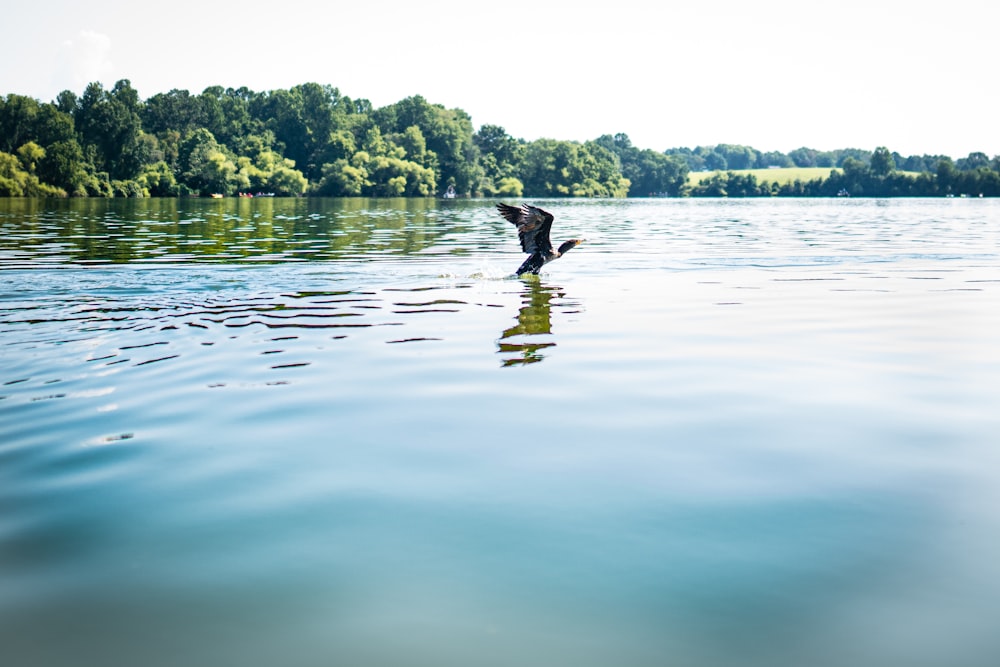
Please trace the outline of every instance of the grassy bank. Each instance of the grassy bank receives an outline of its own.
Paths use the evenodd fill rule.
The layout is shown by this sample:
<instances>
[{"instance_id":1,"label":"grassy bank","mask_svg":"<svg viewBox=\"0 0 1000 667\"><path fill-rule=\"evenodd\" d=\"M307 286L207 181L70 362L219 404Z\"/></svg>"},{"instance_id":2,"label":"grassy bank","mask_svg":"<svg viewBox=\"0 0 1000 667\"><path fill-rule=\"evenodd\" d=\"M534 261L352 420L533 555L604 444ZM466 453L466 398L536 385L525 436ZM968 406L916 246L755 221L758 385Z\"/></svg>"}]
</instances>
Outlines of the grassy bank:
<instances>
[{"instance_id":1,"label":"grassy bank","mask_svg":"<svg viewBox=\"0 0 1000 667\"><path fill-rule=\"evenodd\" d=\"M740 170L730 170L736 174L745 175L750 174L754 175L758 183L766 182L775 183L781 185L799 180L805 182L817 179L826 179L834 169L825 167L808 168L792 167L790 168L771 168ZM688 185L693 186L719 173L725 173L718 171L707 171L703 172L691 172L688 176Z\"/></svg>"},{"instance_id":2,"label":"grassy bank","mask_svg":"<svg viewBox=\"0 0 1000 667\"><path fill-rule=\"evenodd\" d=\"M832 171L840 171L840 168L829 168L825 167L807 168L791 167L793 168L772 168L740 170L728 170L735 174L743 175L752 174L756 179L758 183L768 182L783 185L797 180L806 182L817 179L827 179ZM721 171L689 172L687 182L689 186L694 186L714 175L727 172ZM894 173L905 174L915 178L920 172L898 171Z\"/></svg>"}]
</instances>

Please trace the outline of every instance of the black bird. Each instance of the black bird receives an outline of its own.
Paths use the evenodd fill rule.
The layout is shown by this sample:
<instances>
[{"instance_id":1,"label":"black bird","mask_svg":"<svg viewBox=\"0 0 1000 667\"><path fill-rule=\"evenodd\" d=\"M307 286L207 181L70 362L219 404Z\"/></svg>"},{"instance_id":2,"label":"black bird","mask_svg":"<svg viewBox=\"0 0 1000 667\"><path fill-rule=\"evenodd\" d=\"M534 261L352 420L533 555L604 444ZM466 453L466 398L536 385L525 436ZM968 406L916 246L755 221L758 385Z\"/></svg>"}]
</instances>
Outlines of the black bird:
<instances>
[{"instance_id":1,"label":"black bird","mask_svg":"<svg viewBox=\"0 0 1000 667\"><path fill-rule=\"evenodd\" d=\"M554 251L550 238L550 231L554 216L540 208L526 204L516 207L498 203L497 208L500 215L517 227L522 250L531 255L517 270L516 275L537 274L544 265L558 258L584 241L583 239L572 239L564 242Z\"/></svg>"}]
</instances>

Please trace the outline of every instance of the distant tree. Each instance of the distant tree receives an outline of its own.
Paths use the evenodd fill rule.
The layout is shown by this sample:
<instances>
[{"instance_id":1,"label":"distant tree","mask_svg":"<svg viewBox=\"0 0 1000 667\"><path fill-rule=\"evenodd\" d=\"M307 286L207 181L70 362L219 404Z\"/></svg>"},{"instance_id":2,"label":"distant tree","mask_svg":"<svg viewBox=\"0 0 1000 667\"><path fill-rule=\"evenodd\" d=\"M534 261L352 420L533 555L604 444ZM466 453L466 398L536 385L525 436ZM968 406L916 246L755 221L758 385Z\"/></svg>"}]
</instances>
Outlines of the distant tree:
<instances>
[{"instance_id":1,"label":"distant tree","mask_svg":"<svg viewBox=\"0 0 1000 667\"><path fill-rule=\"evenodd\" d=\"M818 166L817 161L818 150L802 147L789 152L789 157L793 162L795 166L802 168L813 168Z\"/></svg>"},{"instance_id":2,"label":"distant tree","mask_svg":"<svg viewBox=\"0 0 1000 667\"><path fill-rule=\"evenodd\" d=\"M301 172L294 168L294 163L288 159L283 159L267 176L265 187L267 191L284 196L298 196L303 194L307 191L309 184L307 180Z\"/></svg>"},{"instance_id":3,"label":"distant tree","mask_svg":"<svg viewBox=\"0 0 1000 667\"><path fill-rule=\"evenodd\" d=\"M238 180L247 182L246 189L256 192L266 191L285 196L300 196L308 190L308 181L302 173L296 169L294 161L273 150L266 132L264 137L253 135L249 136L240 142L244 145L244 154L236 159Z\"/></svg>"},{"instance_id":4,"label":"distant tree","mask_svg":"<svg viewBox=\"0 0 1000 667\"><path fill-rule=\"evenodd\" d=\"M713 152L719 155L724 159L728 169L735 170L742 170L755 168L759 162L758 157L759 152L749 146L725 144L719 144L714 148Z\"/></svg>"},{"instance_id":5,"label":"distant tree","mask_svg":"<svg viewBox=\"0 0 1000 667\"><path fill-rule=\"evenodd\" d=\"M951 158L944 158L939 160L935 167L938 188L942 194L949 194L953 193L958 181L958 171L954 163Z\"/></svg>"},{"instance_id":6,"label":"distant tree","mask_svg":"<svg viewBox=\"0 0 1000 667\"><path fill-rule=\"evenodd\" d=\"M483 125L472 138L479 152L479 163L483 173L482 190L488 195L504 195L511 196L519 189L523 192L523 184L517 176L521 168L525 153L525 144L509 135L503 127L495 125Z\"/></svg>"},{"instance_id":7,"label":"distant tree","mask_svg":"<svg viewBox=\"0 0 1000 667\"><path fill-rule=\"evenodd\" d=\"M252 108L258 101L259 96L245 88L235 89L230 88L224 89L220 86L209 86L196 98L197 108L192 110L185 105L188 114L197 114L200 120L198 126L209 130L220 144L234 151L242 150L240 143L245 137L252 135L260 136L265 129L264 122L253 115Z\"/></svg>"},{"instance_id":8,"label":"distant tree","mask_svg":"<svg viewBox=\"0 0 1000 667\"><path fill-rule=\"evenodd\" d=\"M474 136L473 141L479 149L481 155L491 154L495 157L498 164L512 167L517 165L524 156L524 147L523 143L509 135L504 128L500 126L487 124L482 126Z\"/></svg>"},{"instance_id":9,"label":"distant tree","mask_svg":"<svg viewBox=\"0 0 1000 667\"><path fill-rule=\"evenodd\" d=\"M872 154L870 164L872 174L877 177L884 177L895 171L896 165L891 153L884 147L878 147Z\"/></svg>"},{"instance_id":10,"label":"distant tree","mask_svg":"<svg viewBox=\"0 0 1000 667\"><path fill-rule=\"evenodd\" d=\"M327 139L312 156L312 160L321 165L320 171L323 172L323 166L342 159L347 160L357 151L357 140L352 129L346 128L334 130Z\"/></svg>"},{"instance_id":11,"label":"distant tree","mask_svg":"<svg viewBox=\"0 0 1000 667\"><path fill-rule=\"evenodd\" d=\"M897 169L912 172L932 172L939 158L927 155L920 156L912 155L913 156L902 157L896 160Z\"/></svg>"},{"instance_id":12,"label":"distant tree","mask_svg":"<svg viewBox=\"0 0 1000 667\"><path fill-rule=\"evenodd\" d=\"M173 89L167 93L159 93L147 99L143 109L142 119L144 131L161 136L171 131L176 131L182 134L188 134L198 128L205 126L205 117L202 104L198 97L192 95L186 90Z\"/></svg>"},{"instance_id":13,"label":"distant tree","mask_svg":"<svg viewBox=\"0 0 1000 667\"><path fill-rule=\"evenodd\" d=\"M148 165L136 180L147 196L160 197L170 197L180 195L180 189L173 172L166 162L161 161L154 164Z\"/></svg>"},{"instance_id":14,"label":"distant tree","mask_svg":"<svg viewBox=\"0 0 1000 667\"><path fill-rule=\"evenodd\" d=\"M582 167L578 174L578 178L583 187L575 187L574 196L592 196L622 198L627 197L630 187L630 180L622 174L621 162L615 152L604 147L594 141L589 141L584 143L581 154L582 162Z\"/></svg>"},{"instance_id":15,"label":"distant tree","mask_svg":"<svg viewBox=\"0 0 1000 667\"><path fill-rule=\"evenodd\" d=\"M502 177L497 185L493 193L494 195L518 198L523 197L524 185L517 177Z\"/></svg>"},{"instance_id":16,"label":"distant tree","mask_svg":"<svg viewBox=\"0 0 1000 667\"><path fill-rule=\"evenodd\" d=\"M410 126L418 127L425 139L428 153L433 153L436 161L435 180L439 185L453 184L459 194L469 194L479 190L484 175L479 163L479 150L473 140L473 129L471 119L466 112L459 109L448 109L438 104L431 104L420 95L407 98L392 105L375 110L371 118L384 134L400 133Z\"/></svg>"},{"instance_id":17,"label":"distant tree","mask_svg":"<svg viewBox=\"0 0 1000 667\"><path fill-rule=\"evenodd\" d=\"M671 156L648 149L637 149L626 134L620 133L613 136L605 134L597 139L596 143L615 153L619 161L621 173L630 183L628 193L629 197L660 195L678 196L687 180L688 166L682 157L675 155Z\"/></svg>"},{"instance_id":18,"label":"distant tree","mask_svg":"<svg viewBox=\"0 0 1000 667\"><path fill-rule=\"evenodd\" d=\"M817 153L814 167L832 168L838 165L838 159L836 153L829 151L823 151Z\"/></svg>"},{"instance_id":19,"label":"distant tree","mask_svg":"<svg viewBox=\"0 0 1000 667\"><path fill-rule=\"evenodd\" d=\"M76 196L86 196L88 192L86 187L91 178L88 173L90 168L84 159L83 152L74 137L64 141L57 141L46 148L44 157L38 163L38 176L42 181L66 190L70 194Z\"/></svg>"},{"instance_id":20,"label":"distant tree","mask_svg":"<svg viewBox=\"0 0 1000 667\"><path fill-rule=\"evenodd\" d=\"M22 144L18 149L17 153L23 169L30 174L35 174L37 169L38 163L44 158L46 153L44 149L33 141Z\"/></svg>"},{"instance_id":21,"label":"distant tree","mask_svg":"<svg viewBox=\"0 0 1000 667\"><path fill-rule=\"evenodd\" d=\"M729 179L727 173L719 173L715 173L699 181L690 191L691 196L704 197L728 197L728 183Z\"/></svg>"},{"instance_id":22,"label":"distant tree","mask_svg":"<svg viewBox=\"0 0 1000 667\"><path fill-rule=\"evenodd\" d=\"M706 148L700 153L704 160L704 165L705 169L715 171L724 171L730 168L725 156L710 148Z\"/></svg>"},{"instance_id":23,"label":"distant tree","mask_svg":"<svg viewBox=\"0 0 1000 667\"><path fill-rule=\"evenodd\" d=\"M273 90L257 103L258 112L266 121L266 125L284 148L284 156L291 158L309 180L319 180L322 176L322 164L336 158L330 144L348 125L346 119L349 106L336 88L309 83L286 90Z\"/></svg>"},{"instance_id":24,"label":"distant tree","mask_svg":"<svg viewBox=\"0 0 1000 667\"><path fill-rule=\"evenodd\" d=\"M585 144L547 139L541 139L527 144L521 179L527 196L623 197L627 195L629 183L621 174L617 161L613 153L595 142Z\"/></svg>"},{"instance_id":25,"label":"distant tree","mask_svg":"<svg viewBox=\"0 0 1000 667\"><path fill-rule=\"evenodd\" d=\"M989 157L984 152L972 152L967 157L957 160L955 167L961 171L972 171L981 168L989 169L990 165Z\"/></svg>"},{"instance_id":26,"label":"distant tree","mask_svg":"<svg viewBox=\"0 0 1000 667\"><path fill-rule=\"evenodd\" d=\"M249 179L244 175L238 175L238 168L231 154L227 152L207 129L200 128L181 144L179 154L179 161L181 181L192 190L203 194L214 193L229 194L238 189L249 188Z\"/></svg>"},{"instance_id":27,"label":"distant tree","mask_svg":"<svg viewBox=\"0 0 1000 667\"><path fill-rule=\"evenodd\" d=\"M770 167L787 168L796 166L791 158L783 153L775 151L764 153L759 155L758 167Z\"/></svg>"},{"instance_id":28,"label":"distant tree","mask_svg":"<svg viewBox=\"0 0 1000 667\"><path fill-rule=\"evenodd\" d=\"M16 156L6 152L0 151L0 196L13 197L18 197L25 196L26 185L29 175L22 168L19 160Z\"/></svg>"},{"instance_id":29,"label":"distant tree","mask_svg":"<svg viewBox=\"0 0 1000 667\"><path fill-rule=\"evenodd\" d=\"M650 149L645 149L638 152L633 159L623 165L623 175L631 181L629 196L639 196L662 195L679 196L687 180L688 169L686 164L679 158L668 156Z\"/></svg>"},{"instance_id":30,"label":"distant tree","mask_svg":"<svg viewBox=\"0 0 1000 667\"><path fill-rule=\"evenodd\" d=\"M664 151L665 155L681 159L686 164L689 171L694 172L705 171L707 168L704 157L691 149L686 147L674 148Z\"/></svg>"},{"instance_id":31,"label":"distant tree","mask_svg":"<svg viewBox=\"0 0 1000 667\"><path fill-rule=\"evenodd\" d=\"M850 148L840 149L830 152L834 160L834 164L830 165L821 164L817 163L817 166L830 166L843 167L845 161L849 158L860 162L865 165L870 164L872 152L861 149Z\"/></svg>"},{"instance_id":32,"label":"distant tree","mask_svg":"<svg viewBox=\"0 0 1000 667\"><path fill-rule=\"evenodd\" d=\"M72 117L54 104L42 104L31 98L17 95L9 95L5 98L0 98L0 150L26 161L24 166L43 183L50 184L60 190L76 192L79 180L73 176L84 169L83 155L78 145Z\"/></svg>"},{"instance_id":33,"label":"distant tree","mask_svg":"<svg viewBox=\"0 0 1000 667\"><path fill-rule=\"evenodd\" d=\"M78 101L77 95L73 92L68 90L63 90L57 95L54 106L61 112L69 115L73 115L76 109Z\"/></svg>"},{"instance_id":34,"label":"distant tree","mask_svg":"<svg viewBox=\"0 0 1000 667\"><path fill-rule=\"evenodd\" d=\"M23 168L24 156L17 156L4 152L0 152L0 196L27 197L43 197L66 196L66 192L59 188L41 182L35 174ZM42 149L35 145L27 149L24 153L37 155L35 148Z\"/></svg>"},{"instance_id":35,"label":"distant tree","mask_svg":"<svg viewBox=\"0 0 1000 667\"><path fill-rule=\"evenodd\" d=\"M342 158L324 165L322 169L323 177L315 189L316 194L327 196L368 196L379 197L430 196L437 189L434 170L406 158L406 150L384 137L377 126L369 129L362 143L361 149L348 158ZM416 140L416 134L410 133L410 140Z\"/></svg>"},{"instance_id":36,"label":"distant tree","mask_svg":"<svg viewBox=\"0 0 1000 667\"><path fill-rule=\"evenodd\" d=\"M391 141L405 151L405 157L410 160L425 166L427 162L436 162L436 155L433 160L429 159L433 154L428 152L426 141L420 128L414 124L406 128L402 133L392 136Z\"/></svg>"},{"instance_id":37,"label":"distant tree","mask_svg":"<svg viewBox=\"0 0 1000 667\"><path fill-rule=\"evenodd\" d=\"M0 98L0 151L11 154L25 142L33 139L35 122L39 111L39 105L37 101L29 97L11 94L4 98Z\"/></svg>"},{"instance_id":38,"label":"distant tree","mask_svg":"<svg viewBox=\"0 0 1000 667\"><path fill-rule=\"evenodd\" d=\"M79 100L74 119L83 149L91 152L95 168L99 171L106 171L112 179L128 179L137 175L140 169L147 161L148 156L143 154L142 125L140 114L141 108L137 93L126 78L117 82L111 91L105 91L100 83L91 83Z\"/></svg>"},{"instance_id":39,"label":"distant tree","mask_svg":"<svg viewBox=\"0 0 1000 667\"><path fill-rule=\"evenodd\" d=\"M769 183L759 183L754 173L743 173L728 171L713 174L707 178L703 179L691 188L689 192L691 196L708 197L750 197L771 196L778 193Z\"/></svg>"},{"instance_id":40,"label":"distant tree","mask_svg":"<svg viewBox=\"0 0 1000 667\"><path fill-rule=\"evenodd\" d=\"M869 180L871 172L868 166L860 160L853 157L847 156L842 163L843 185L843 189L855 196L870 194L865 186Z\"/></svg>"}]
</instances>

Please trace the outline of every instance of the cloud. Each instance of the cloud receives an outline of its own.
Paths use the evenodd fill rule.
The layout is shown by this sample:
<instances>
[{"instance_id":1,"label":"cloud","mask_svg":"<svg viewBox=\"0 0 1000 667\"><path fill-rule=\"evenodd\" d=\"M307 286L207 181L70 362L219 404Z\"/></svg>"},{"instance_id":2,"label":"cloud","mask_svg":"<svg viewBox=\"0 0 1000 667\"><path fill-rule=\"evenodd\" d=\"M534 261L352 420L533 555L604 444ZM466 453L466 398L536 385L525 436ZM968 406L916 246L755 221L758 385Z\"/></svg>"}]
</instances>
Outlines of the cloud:
<instances>
[{"instance_id":1,"label":"cloud","mask_svg":"<svg viewBox=\"0 0 1000 667\"><path fill-rule=\"evenodd\" d=\"M90 83L96 81L106 84L110 82L114 69L111 59L112 44L111 38L104 34L83 29L73 39L67 40L61 46L57 78L63 89L67 88L79 93Z\"/></svg>"}]
</instances>

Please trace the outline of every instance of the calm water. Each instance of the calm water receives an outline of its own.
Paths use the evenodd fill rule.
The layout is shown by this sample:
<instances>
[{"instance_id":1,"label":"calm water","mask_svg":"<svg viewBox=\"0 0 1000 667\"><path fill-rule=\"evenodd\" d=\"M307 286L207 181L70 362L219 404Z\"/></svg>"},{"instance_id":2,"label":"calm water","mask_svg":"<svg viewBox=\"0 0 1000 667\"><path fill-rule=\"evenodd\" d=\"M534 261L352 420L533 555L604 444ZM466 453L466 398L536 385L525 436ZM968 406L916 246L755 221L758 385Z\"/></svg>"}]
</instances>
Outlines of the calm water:
<instances>
[{"instance_id":1,"label":"calm water","mask_svg":"<svg viewBox=\"0 0 1000 667\"><path fill-rule=\"evenodd\" d=\"M944 200L546 201L557 218L553 237L589 239L534 280L506 278L522 260L512 228L485 201L189 200L44 202L0 199L0 644L5 664L32 666L639 666L993 666L1000 650L1000 201Z\"/></svg>"}]
</instances>

